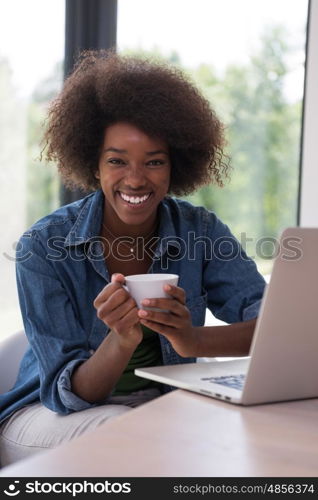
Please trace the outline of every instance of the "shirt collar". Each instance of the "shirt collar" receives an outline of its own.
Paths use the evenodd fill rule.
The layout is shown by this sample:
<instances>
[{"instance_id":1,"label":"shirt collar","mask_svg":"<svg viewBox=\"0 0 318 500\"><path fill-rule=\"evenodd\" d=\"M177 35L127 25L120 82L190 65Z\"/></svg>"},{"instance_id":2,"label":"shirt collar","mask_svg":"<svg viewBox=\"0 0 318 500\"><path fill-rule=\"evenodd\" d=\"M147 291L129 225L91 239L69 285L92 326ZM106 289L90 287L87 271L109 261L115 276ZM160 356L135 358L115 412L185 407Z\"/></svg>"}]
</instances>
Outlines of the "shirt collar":
<instances>
[{"instance_id":1,"label":"shirt collar","mask_svg":"<svg viewBox=\"0 0 318 500\"><path fill-rule=\"evenodd\" d=\"M100 189L88 196L85 203L83 205L75 222L65 240L64 246L73 246L83 244L95 237L95 238L99 236L103 217L104 203L104 196L102 190Z\"/></svg>"}]
</instances>

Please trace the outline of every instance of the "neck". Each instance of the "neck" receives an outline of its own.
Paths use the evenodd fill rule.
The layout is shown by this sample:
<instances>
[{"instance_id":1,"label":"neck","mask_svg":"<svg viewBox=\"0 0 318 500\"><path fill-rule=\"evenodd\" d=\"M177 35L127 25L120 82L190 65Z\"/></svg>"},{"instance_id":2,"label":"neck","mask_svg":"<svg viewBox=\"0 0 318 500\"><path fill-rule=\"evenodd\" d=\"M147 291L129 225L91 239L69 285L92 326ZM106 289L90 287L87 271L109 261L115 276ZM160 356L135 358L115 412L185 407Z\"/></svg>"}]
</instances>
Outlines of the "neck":
<instances>
[{"instance_id":1,"label":"neck","mask_svg":"<svg viewBox=\"0 0 318 500\"><path fill-rule=\"evenodd\" d=\"M137 226L130 226L126 225L121 222L117 224L112 221L104 220L102 224L102 232L108 231L112 236L117 238L124 237L132 237L130 238L144 237L144 238L154 233L158 225L158 220L156 217L153 221L148 221L141 226L143 227Z\"/></svg>"},{"instance_id":2,"label":"neck","mask_svg":"<svg viewBox=\"0 0 318 500\"><path fill-rule=\"evenodd\" d=\"M117 238L124 237L129 237L133 238L142 237L146 237L151 234L155 232L159 221L157 213L154 214L142 224L136 225L130 225L126 224L114 214L104 213L104 217L102 223L102 227L101 229L103 233L108 230L113 236Z\"/></svg>"}]
</instances>

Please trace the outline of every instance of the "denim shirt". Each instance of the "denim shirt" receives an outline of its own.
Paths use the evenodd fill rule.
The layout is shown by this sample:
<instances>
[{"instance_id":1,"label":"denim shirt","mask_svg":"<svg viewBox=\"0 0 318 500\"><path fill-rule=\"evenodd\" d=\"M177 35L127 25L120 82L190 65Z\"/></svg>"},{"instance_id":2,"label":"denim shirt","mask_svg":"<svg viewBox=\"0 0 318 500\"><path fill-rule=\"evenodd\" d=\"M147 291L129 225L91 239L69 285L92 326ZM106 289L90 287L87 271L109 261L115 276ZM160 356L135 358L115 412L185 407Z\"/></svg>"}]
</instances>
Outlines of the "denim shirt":
<instances>
[{"instance_id":1,"label":"denim shirt","mask_svg":"<svg viewBox=\"0 0 318 500\"><path fill-rule=\"evenodd\" d=\"M92 355L109 332L109 328L97 317L93 302L98 294L111 278L106 267L100 235L104 206L104 194L99 190L82 199L62 207L37 222L21 236L17 249L16 260L17 286L25 331L29 341L29 347L22 360L17 380L13 388L7 393L0 395L0 420L4 419L23 406L39 401L51 410L64 414L89 408L102 403L91 404L72 392L71 377L73 370ZM259 274L253 260L249 259L226 225L221 222L213 212L167 196L159 205L159 229L157 245L149 272L156 273L172 273L180 275L179 286L185 290L193 326L204 326L206 308L210 309L216 317L228 323L243 321L257 316L265 284L263 277ZM165 337L159 334L163 364L172 364L194 362L196 358L184 358L178 355ZM173 389L166 386L165 391Z\"/></svg>"}]
</instances>

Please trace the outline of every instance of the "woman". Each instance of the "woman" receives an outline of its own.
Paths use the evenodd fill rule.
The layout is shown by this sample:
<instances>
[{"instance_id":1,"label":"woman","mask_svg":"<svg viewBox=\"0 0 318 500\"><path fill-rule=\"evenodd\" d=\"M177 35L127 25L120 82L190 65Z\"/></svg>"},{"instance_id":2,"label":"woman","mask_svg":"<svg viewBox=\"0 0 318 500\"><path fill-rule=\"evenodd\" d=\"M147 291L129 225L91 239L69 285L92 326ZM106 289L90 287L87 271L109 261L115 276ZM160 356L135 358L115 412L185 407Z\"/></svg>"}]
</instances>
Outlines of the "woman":
<instances>
[{"instance_id":1,"label":"woman","mask_svg":"<svg viewBox=\"0 0 318 500\"><path fill-rule=\"evenodd\" d=\"M121 57L113 53L101 51L84 53L60 94L50 108L45 136L47 159L56 161L65 184L94 191L81 200L61 208L36 223L21 237L17 259L17 282L22 315L30 346L22 361L17 382L10 392L1 396L0 454L3 465L41 449L55 446L171 389L134 376L134 367L193 362L197 356L239 356L248 354L260 301L264 288L264 280L227 227L213 213L169 196L186 194L211 181L221 185L228 172L222 150L224 143L222 126L209 104L184 74L175 68L131 57ZM138 310L134 300L123 287L125 275L166 271L179 275L179 284L167 290L169 299L153 299L150 305L168 311L160 312ZM206 307L229 325L210 327L204 326Z\"/></svg>"}]
</instances>

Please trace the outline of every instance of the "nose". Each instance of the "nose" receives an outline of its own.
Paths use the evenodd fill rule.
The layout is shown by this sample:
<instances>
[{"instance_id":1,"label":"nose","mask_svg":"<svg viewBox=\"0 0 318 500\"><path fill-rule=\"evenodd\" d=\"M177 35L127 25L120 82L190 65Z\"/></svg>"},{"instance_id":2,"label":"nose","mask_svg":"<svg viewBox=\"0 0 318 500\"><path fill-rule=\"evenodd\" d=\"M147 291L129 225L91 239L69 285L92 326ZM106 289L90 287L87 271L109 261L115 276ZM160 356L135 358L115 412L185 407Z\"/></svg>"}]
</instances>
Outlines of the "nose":
<instances>
[{"instance_id":1,"label":"nose","mask_svg":"<svg viewBox=\"0 0 318 500\"><path fill-rule=\"evenodd\" d=\"M146 179L145 170L143 166L144 165L136 164L134 165L130 165L128 169L127 168L127 173L125 179L127 186L135 189L139 187L143 187L146 183Z\"/></svg>"}]
</instances>

